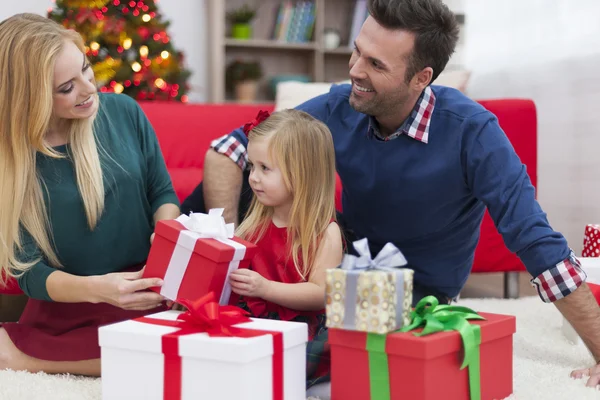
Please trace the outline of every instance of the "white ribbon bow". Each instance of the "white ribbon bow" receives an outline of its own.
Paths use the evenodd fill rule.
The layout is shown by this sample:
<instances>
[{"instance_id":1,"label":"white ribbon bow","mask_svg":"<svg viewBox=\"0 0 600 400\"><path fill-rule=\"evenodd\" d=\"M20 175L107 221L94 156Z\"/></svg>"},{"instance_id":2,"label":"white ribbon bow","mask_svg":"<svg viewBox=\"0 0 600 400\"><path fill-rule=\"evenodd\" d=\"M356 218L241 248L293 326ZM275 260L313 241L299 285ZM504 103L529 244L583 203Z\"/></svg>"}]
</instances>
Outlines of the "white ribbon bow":
<instances>
[{"instance_id":1,"label":"white ribbon bow","mask_svg":"<svg viewBox=\"0 0 600 400\"><path fill-rule=\"evenodd\" d=\"M407 260L398 248L393 244L388 242L381 250L374 259L372 259L367 238L365 238L353 242L353 245L360 257L349 255L344 256L341 266L341 269L346 270L369 269L388 269L401 267L407 265Z\"/></svg>"},{"instance_id":2,"label":"white ribbon bow","mask_svg":"<svg viewBox=\"0 0 600 400\"><path fill-rule=\"evenodd\" d=\"M226 224L222 216L224 209L222 208L215 208L209 210L208 214L202 213L194 213L190 212L190 216L184 215L179 216L176 220L182 224L188 230L194 232L199 235L199 238L230 239L234 237L234 223Z\"/></svg>"}]
</instances>

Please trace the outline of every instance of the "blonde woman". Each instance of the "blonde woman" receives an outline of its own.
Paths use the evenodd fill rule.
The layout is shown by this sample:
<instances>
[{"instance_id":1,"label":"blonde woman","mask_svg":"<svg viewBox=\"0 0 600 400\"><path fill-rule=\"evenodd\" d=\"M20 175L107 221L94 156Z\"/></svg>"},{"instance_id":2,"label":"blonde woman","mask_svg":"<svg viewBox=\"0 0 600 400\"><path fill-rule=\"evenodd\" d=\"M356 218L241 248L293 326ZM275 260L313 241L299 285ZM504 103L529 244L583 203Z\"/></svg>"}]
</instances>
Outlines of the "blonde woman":
<instances>
[{"instance_id":1,"label":"blonde woman","mask_svg":"<svg viewBox=\"0 0 600 400\"><path fill-rule=\"evenodd\" d=\"M335 220L335 160L332 136L326 125L302 111L284 110L270 116L263 112L244 129L248 136L248 158L251 169L249 180L254 196L247 217L237 230L237 235L256 243L259 250L253 261L250 269L241 269L231 274L232 291L240 296L238 304L256 317L308 323L309 343L307 350L307 388L329 380L329 359L324 307L325 285L325 269L337 267L341 262L343 250L341 232Z\"/></svg>"},{"instance_id":2,"label":"blonde woman","mask_svg":"<svg viewBox=\"0 0 600 400\"><path fill-rule=\"evenodd\" d=\"M0 329L0 369L5 369L100 375L97 329L99 325L134 317L163 308L163 297L144 289L163 283L154 279L141 279L141 270L147 256L154 225L157 220L174 218L179 215L178 204L152 127L135 101L125 95L97 94L93 73L84 53L84 43L78 34L40 16L20 13L0 23L0 256L1 276L16 277L20 287L30 298L19 323L5 324Z\"/></svg>"}]
</instances>

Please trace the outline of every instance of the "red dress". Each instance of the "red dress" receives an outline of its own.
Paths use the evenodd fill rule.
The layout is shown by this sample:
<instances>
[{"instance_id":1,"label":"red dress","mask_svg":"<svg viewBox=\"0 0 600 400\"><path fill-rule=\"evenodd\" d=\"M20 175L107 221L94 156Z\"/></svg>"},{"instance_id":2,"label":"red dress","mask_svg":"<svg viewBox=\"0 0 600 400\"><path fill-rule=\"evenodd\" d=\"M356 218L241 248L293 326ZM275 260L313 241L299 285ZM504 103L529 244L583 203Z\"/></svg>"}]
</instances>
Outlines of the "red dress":
<instances>
[{"instance_id":1,"label":"red dress","mask_svg":"<svg viewBox=\"0 0 600 400\"><path fill-rule=\"evenodd\" d=\"M143 311L134 311L124 310L106 303L69 303L49 302L30 298L20 318L18 323L0 323L0 327L5 329L8 335L18 349L25 354L38 359L53 361L76 361L100 358L101 352L98 340L98 327L135 318L149 314L168 310L166 306L162 305L155 309ZM137 266L123 270L123 272L137 271L143 266Z\"/></svg>"},{"instance_id":2,"label":"red dress","mask_svg":"<svg viewBox=\"0 0 600 400\"><path fill-rule=\"evenodd\" d=\"M330 360L327 329L325 325L325 309L314 311L301 311L290 309L255 297L240 297L239 306L249 311L253 317L289 321L303 322L308 324L309 341L307 345L307 388L315 384L329 380ZM287 237L287 228L279 228L271 222L263 237L257 243L258 251L253 260L250 268L269 280L290 284L306 282L297 270L292 257L288 256L289 252Z\"/></svg>"}]
</instances>

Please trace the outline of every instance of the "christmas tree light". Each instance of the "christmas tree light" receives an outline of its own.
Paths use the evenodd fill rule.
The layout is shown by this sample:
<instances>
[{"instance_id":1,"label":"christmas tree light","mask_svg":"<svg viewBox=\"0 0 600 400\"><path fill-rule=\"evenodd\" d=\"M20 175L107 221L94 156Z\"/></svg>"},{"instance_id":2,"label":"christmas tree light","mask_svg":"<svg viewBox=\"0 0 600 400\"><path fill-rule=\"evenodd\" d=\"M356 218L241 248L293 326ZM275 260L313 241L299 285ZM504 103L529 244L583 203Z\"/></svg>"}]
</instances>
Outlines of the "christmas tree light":
<instances>
[{"instance_id":1,"label":"christmas tree light","mask_svg":"<svg viewBox=\"0 0 600 400\"><path fill-rule=\"evenodd\" d=\"M86 44L86 53L94 71L99 90L105 92L123 93L139 100L174 100L188 102L187 92L189 88L187 82L190 72L183 67L183 54L175 49L167 32L169 22L163 20L156 4L159 0L56 0L54 7L48 10L48 17L81 34Z\"/></svg>"}]
</instances>

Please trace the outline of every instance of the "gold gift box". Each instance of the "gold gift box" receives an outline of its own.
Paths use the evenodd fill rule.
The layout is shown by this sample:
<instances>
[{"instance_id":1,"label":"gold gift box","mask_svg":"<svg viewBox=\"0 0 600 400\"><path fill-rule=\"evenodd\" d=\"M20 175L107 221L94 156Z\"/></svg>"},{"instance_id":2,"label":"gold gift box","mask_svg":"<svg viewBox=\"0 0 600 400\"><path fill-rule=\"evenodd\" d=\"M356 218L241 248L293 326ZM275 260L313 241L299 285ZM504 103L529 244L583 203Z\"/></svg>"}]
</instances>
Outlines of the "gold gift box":
<instances>
[{"instance_id":1,"label":"gold gift box","mask_svg":"<svg viewBox=\"0 0 600 400\"><path fill-rule=\"evenodd\" d=\"M414 270L403 268L397 268L392 271L372 269L366 270L343 270L338 268L326 270L326 308L327 320L326 325L329 327L383 334L394 331L411 322L409 316L412 309L413 285ZM354 297L351 288L346 285L353 285L356 281L356 294Z\"/></svg>"}]
</instances>

